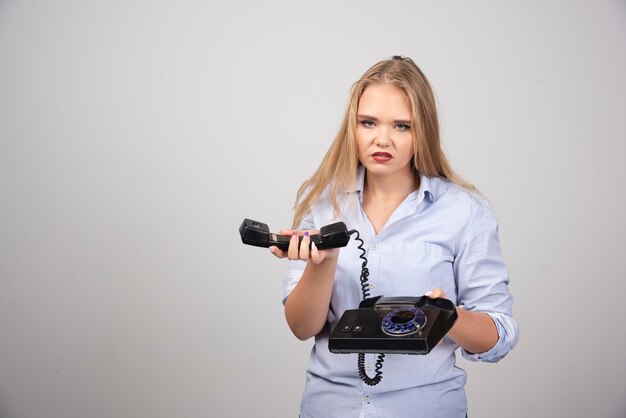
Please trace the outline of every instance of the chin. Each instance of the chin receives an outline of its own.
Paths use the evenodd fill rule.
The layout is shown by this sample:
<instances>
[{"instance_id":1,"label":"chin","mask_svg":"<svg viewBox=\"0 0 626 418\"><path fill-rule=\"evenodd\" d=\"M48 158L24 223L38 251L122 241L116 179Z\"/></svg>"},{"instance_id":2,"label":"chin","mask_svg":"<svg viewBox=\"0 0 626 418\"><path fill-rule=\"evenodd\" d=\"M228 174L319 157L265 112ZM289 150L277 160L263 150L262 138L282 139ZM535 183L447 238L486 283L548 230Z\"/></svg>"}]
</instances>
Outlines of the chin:
<instances>
[{"instance_id":1,"label":"chin","mask_svg":"<svg viewBox=\"0 0 626 418\"><path fill-rule=\"evenodd\" d=\"M388 163L383 164L377 163L373 164L369 163L364 165L366 171L372 175L379 176L404 176L402 175L410 176L414 176L414 172L406 167L398 167Z\"/></svg>"},{"instance_id":2,"label":"chin","mask_svg":"<svg viewBox=\"0 0 626 418\"><path fill-rule=\"evenodd\" d=\"M397 175L400 173L399 170L390 167L372 166L366 166L366 171L372 175L381 176Z\"/></svg>"}]
</instances>

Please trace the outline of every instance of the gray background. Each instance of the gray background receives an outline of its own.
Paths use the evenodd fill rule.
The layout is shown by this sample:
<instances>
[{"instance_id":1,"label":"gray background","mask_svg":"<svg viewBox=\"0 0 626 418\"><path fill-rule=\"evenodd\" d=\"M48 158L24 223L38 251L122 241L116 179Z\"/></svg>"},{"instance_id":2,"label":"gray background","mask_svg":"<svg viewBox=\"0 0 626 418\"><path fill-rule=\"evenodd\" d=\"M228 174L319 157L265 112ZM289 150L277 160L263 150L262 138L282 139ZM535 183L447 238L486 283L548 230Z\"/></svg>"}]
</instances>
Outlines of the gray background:
<instances>
[{"instance_id":1,"label":"gray background","mask_svg":"<svg viewBox=\"0 0 626 418\"><path fill-rule=\"evenodd\" d=\"M626 5L624 1L393 1L338 1L321 3L289 1L22 1L0 0L0 418L146 417L296 417L311 342L296 341L285 324L280 301L285 263L263 250L241 245L236 229L245 216L267 222L274 230L290 225L295 189L315 169L338 127L350 86L372 63L397 53L411 56L432 80L439 102L444 143L454 167L486 194L499 218L504 255L511 274L515 316L521 324L521 343L497 365L458 363L469 371L468 393L472 417L626 417L624 390L626 338L623 328L625 282L624 159L626 152Z\"/></svg>"}]
</instances>

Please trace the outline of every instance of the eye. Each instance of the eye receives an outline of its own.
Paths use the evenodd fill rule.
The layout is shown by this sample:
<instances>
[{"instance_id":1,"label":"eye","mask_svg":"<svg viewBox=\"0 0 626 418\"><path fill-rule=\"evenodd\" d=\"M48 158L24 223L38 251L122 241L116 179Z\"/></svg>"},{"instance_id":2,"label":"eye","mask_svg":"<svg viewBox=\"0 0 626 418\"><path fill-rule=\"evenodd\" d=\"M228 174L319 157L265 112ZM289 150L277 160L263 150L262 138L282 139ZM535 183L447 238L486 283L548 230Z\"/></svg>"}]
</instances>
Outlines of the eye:
<instances>
[{"instance_id":1,"label":"eye","mask_svg":"<svg viewBox=\"0 0 626 418\"><path fill-rule=\"evenodd\" d=\"M369 120L361 120L360 123L363 126L367 128L372 128L376 125L375 124L373 121Z\"/></svg>"},{"instance_id":2,"label":"eye","mask_svg":"<svg viewBox=\"0 0 626 418\"><path fill-rule=\"evenodd\" d=\"M410 130L410 125L406 124L396 124L395 128L399 131L406 131Z\"/></svg>"}]
</instances>

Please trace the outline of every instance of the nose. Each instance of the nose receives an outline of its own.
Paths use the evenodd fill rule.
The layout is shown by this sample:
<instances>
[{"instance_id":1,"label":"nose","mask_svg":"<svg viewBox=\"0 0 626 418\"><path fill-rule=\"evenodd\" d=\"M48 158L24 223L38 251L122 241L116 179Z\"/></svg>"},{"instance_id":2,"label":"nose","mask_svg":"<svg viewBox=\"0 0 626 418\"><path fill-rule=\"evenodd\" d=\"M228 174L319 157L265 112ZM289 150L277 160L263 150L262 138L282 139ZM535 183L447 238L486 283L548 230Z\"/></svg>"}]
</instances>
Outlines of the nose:
<instances>
[{"instance_id":1,"label":"nose","mask_svg":"<svg viewBox=\"0 0 626 418\"><path fill-rule=\"evenodd\" d=\"M381 147L386 147L390 145L391 141L391 139L389 134L389 130L383 127L381 127L375 139L375 144Z\"/></svg>"}]
</instances>

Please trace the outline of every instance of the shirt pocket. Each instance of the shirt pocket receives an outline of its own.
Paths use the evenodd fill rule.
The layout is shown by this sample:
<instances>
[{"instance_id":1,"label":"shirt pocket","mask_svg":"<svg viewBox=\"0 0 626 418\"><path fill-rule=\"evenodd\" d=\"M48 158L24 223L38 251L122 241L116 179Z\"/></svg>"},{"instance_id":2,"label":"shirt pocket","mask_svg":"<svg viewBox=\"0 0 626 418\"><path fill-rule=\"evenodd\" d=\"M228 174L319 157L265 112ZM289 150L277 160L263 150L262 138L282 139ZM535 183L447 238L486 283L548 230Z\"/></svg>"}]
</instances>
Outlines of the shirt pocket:
<instances>
[{"instance_id":1,"label":"shirt pocket","mask_svg":"<svg viewBox=\"0 0 626 418\"><path fill-rule=\"evenodd\" d=\"M454 257L450 249L440 244L427 242L397 243L392 249L393 253L392 260L393 260L392 271L391 290L393 295L419 296L434 288L441 288L449 299L456 300L456 287L452 264Z\"/></svg>"}]
</instances>

